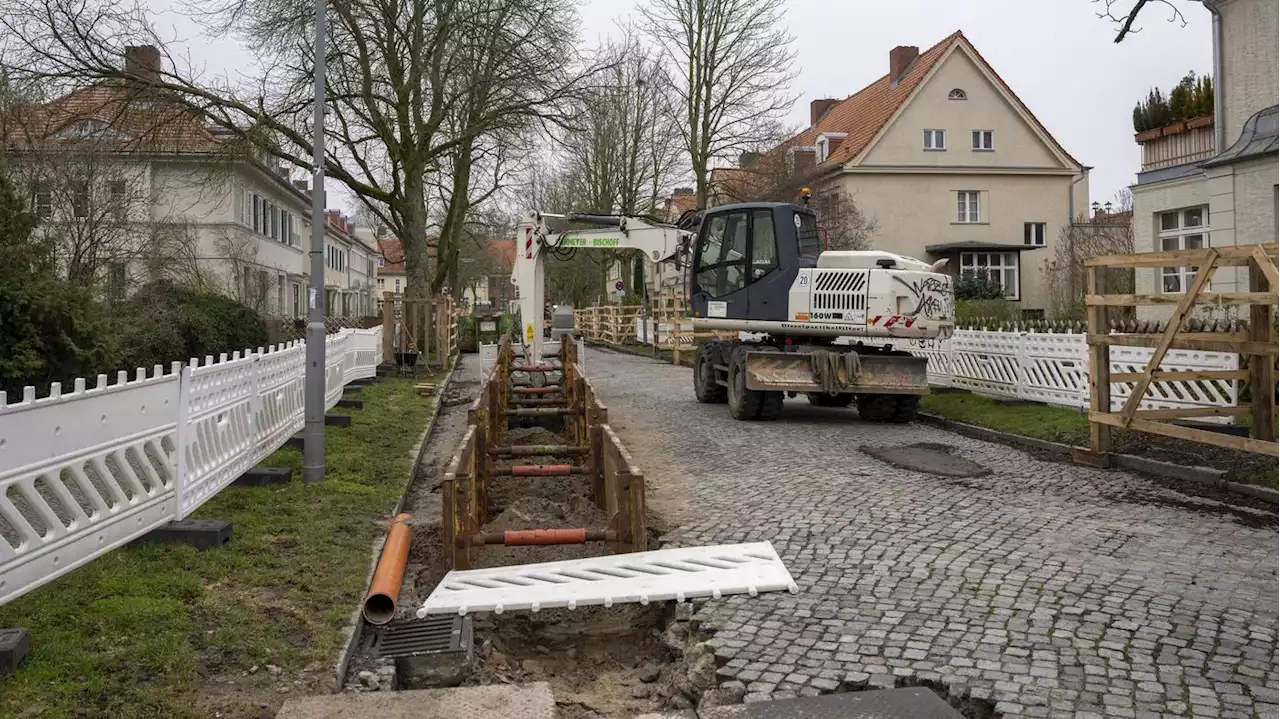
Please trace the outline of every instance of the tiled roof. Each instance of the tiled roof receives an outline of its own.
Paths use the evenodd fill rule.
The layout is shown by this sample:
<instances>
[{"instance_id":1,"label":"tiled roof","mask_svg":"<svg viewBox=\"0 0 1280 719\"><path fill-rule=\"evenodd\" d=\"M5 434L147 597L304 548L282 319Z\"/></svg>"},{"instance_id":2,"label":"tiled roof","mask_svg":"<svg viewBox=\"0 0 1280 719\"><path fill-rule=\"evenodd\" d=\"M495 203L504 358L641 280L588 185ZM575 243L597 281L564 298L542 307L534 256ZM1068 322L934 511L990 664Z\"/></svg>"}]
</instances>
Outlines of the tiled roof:
<instances>
[{"instance_id":1,"label":"tiled roof","mask_svg":"<svg viewBox=\"0 0 1280 719\"><path fill-rule=\"evenodd\" d=\"M820 133L846 133L845 139L820 168L832 168L852 160L864 150L954 44L962 43L1018 104L1022 104L1015 94L960 31L956 31L922 53L914 60L898 83L894 85L887 74L850 96L830 107L813 127L807 129L776 148L774 152L793 146L813 147ZM1052 137L1027 109L1027 114L1054 146L1073 162L1076 162Z\"/></svg>"},{"instance_id":2,"label":"tiled roof","mask_svg":"<svg viewBox=\"0 0 1280 719\"><path fill-rule=\"evenodd\" d=\"M377 268L377 275L405 274L404 256L400 240L393 237L387 237L377 239L378 248L384 259L384 263L382 267Z\"/></svg>"},{"instance_id":3,"label":"tiled roof","mask_svg":"<svg viewBox=\"0 0 1280 719\"><path fill-rule=\"evenodd\" d=\"M515 239L501 239L488 241L486 248L492 261L500 268L503 273L507 273L513 270L515 254Z\"/></svg>"},{"instance_id":4,"label":"tiled roof","mask_svg":"<svg viewBox=\"0 0 1280 719\"><path fill-rule=\"evenodd\" d=\"M233 145L228 139L214 133L199 112L188 107L167 95L149 88L119 83L102 83L75 90L51 102L29 109L20 127L24 136L17 139L32 144L44 141L56 142L60 147L86 141L98 143L108 142L117 144L120 150L207 153L225 151ZM99 122L108 127L108 133L100 136L77 139L57 136L68 127L87 120Z\"/></svg>"}]
</instances>

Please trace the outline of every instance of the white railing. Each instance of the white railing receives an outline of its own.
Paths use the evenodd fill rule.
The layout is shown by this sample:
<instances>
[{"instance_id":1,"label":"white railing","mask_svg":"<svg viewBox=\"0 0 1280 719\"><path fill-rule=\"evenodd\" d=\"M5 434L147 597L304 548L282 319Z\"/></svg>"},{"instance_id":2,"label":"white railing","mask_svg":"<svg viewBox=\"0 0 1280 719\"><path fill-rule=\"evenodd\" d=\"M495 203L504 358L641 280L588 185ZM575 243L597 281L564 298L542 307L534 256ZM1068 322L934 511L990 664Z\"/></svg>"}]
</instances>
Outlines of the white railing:
<instances>
[{"instance_id":1,"label":"white railing","mask_svg":"<svg viewBox=\"0 0 1280 719\"><path fill-rule=\"evenodd\" d=\"M928 358L928 379L932 386L963 388L982 395L1033 401L1079 409L1088 408L1088 349L1085 334L957 330L949 340L894 340L895 347ZM1175 381L1152 381L1141 404L1141 409L1172 409L1211 406L1236 406L1239 394L1237 383L1229 380ZM1159 367L1162 371L1237 370L1240 357L1234 353L1170 350ZM1154 353L1151 348L1111 347L1111 372L1140 372ZM1113 409L1122 408L1134 384L1119 382L1112 384Z\"/></svg>"},{"instance_id":2,"label":"white railing","mask_svg":"<svg viewBox=\"0 0 1280 719\"><path fill-rule=\"evenodd\" d=\"M154 367L150 375L140 367L134 379L120 371L113 385L101 374L92 388L81 378L67 395L54 383L48 397L36 399L34 386L26 388L22 400L10 405L0 392L0 605L8 602L172 520L183 518L277 449L303 427L304 343L298 342L219 357ZM373 377L381 360L381 329L345 329L326 337L326 409L341 399L343 386L354 379Z\"/></svg>"}]
</instances>

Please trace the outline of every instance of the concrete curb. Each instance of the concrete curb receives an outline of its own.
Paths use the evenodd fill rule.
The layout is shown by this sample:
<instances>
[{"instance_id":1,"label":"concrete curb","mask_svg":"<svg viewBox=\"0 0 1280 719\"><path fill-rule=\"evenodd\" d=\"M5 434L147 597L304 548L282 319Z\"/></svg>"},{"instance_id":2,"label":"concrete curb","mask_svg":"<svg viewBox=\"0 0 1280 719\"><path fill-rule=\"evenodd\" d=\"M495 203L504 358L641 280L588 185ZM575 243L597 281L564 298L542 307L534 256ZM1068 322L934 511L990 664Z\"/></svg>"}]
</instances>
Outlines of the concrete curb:
<instances>
[{"instance_id":1,"label":"concrete curb","mask_svg":"<svg viewBox=\"0 0 1280 719\"><path fill-rule=\"evenodd\" d=\"M390 516L394 517L400 513L405 503L407 495L419 468L429 438L433 430L442 406L441 400L449 387L461 360L460 353L455 359L436 393L436 400L425 428L410 452L414 458L407 482ZM364 623L361 612L363 597L361 597L353 611L343 632L346 636L343 652L334 668L333 683L331 687L333 693L340 693L343 688L347 671L357 648L363 637ZM364 585L368 586L372 579L380 556L381 549L387 538L387 531L383 531L376 537L371 550L370 564Z\"/></svg>"},{"instance_id":2,"label":"concrete curb","mask_svg":"<svg viewBox=\"0 0 1280 719\"><path fill-rule=\"evenodd\" d=\"M1116 467L1160 478L1171 478L1211 486L1223 490L1244 494L1271 502L1280 502L1280 493L1270 488L1244 484L1225 480L1226 471L1207 467L1186 466L1133 455L1116 453L1112 455ZM923 423L972 438L1040 451L1070 460L1075 449L1070 445L998 431L933 415L921 413L916 417Z\"/></svg>"}]
</instances>

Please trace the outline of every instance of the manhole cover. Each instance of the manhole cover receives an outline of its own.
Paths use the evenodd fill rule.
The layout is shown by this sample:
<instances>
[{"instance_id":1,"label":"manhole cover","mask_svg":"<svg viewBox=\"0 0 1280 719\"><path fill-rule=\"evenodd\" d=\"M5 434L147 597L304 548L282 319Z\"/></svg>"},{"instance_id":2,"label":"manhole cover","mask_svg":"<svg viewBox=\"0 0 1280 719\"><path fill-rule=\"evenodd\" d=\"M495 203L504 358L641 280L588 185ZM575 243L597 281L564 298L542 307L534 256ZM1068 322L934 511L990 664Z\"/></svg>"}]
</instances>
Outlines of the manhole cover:
<instances>
[{"instance_id":1,"label":"manhole cover","mask_svg":"<svg viewBox=\"0 0 1280 719\"><path fill-rule=\"evenodd\" d=\"M441 615L433 615L423 619L403 620L387 624L375 636L372 648L375 656L393 658L464 652L472 640L472 617Z\"/></svg>"},{"instance_id":2,"label":"manhole cover","mask_svg":"<svg viewBox=\"0 0 1280 719\"><path fill-rule=\"evenodd\" d=\"M879 460L899 468L953 478L967 478L984 476L990 473L988 469L977 463L950 453L945 446L930 444L926 446L917 445L884 447L862 446L861 451Z\"/></svg>"}]
</instances>

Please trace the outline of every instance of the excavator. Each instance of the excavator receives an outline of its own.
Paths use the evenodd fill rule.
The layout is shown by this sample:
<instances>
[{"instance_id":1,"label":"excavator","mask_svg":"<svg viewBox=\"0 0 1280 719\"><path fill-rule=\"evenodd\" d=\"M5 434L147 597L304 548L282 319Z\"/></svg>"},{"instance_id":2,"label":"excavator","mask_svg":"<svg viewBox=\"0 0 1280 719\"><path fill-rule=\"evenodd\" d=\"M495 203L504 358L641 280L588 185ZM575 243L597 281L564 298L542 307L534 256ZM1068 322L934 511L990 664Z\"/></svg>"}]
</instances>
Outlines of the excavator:
<instances>
[{"instance_id":1,"label":"excavator","mask_svg":"<svg viewBox=\"0 0 1280 719\"><path fill-rule=\"evenodd\" d=\"M548 257L566 259L581 249L638 249L651 263L673 263L685 274L687 299L696 333L713 337L699 343L693 367L694 396L702 403L727 403L730 415L737 420L771 420L780 417L785 396L805 395L812 404L828 407L855 407L863 420L906 423L914 420L921 396L929 393L925 360L895 348L893 340L947 338L954 328L954 294L944 259L932 264L885 251L828 251L806 191L803 204L756 202L723 205L687 213L674 225L643 216L528 213L518 226L512 280L517 288L526 356L536 363L541 359L543 336L544 262ZM551 232L547 220L559 220L594 229Z\"/></svg>"}]
</instances>

